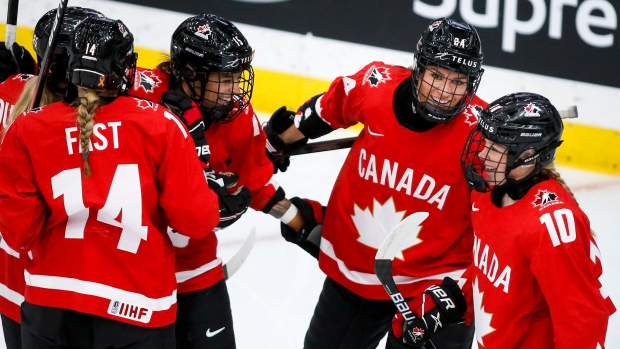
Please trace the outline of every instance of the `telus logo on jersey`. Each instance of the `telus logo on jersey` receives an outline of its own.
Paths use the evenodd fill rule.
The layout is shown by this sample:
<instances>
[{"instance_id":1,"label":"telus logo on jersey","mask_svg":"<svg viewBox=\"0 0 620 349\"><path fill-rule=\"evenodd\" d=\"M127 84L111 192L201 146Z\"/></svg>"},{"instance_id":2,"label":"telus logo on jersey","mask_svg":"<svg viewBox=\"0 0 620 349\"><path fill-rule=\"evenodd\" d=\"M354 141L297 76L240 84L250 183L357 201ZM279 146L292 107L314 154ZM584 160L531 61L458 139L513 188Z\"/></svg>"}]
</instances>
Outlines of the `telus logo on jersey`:
<instances>
[{"instance_id":1,"label":"telus logo on jersey","mask_svg":"<svg viewBox=\"0 0 620 349\"><path fill-rule=\"evenodd\" d=\"M108 314L114 315L119 317L136 321L143 323L148 323L150 320L153 313L151 309L117 300L112 300L108 308Z\"/></svg>"}]
</instances>

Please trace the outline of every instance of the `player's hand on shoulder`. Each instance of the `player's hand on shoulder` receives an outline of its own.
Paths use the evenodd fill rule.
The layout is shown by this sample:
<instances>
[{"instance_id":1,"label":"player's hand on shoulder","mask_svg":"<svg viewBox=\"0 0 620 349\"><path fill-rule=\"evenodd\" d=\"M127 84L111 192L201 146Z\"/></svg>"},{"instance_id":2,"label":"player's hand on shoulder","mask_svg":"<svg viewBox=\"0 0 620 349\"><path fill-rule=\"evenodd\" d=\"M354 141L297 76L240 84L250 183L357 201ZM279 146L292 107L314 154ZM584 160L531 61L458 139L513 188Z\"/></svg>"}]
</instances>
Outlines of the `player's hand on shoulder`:
<instances>
[{"instance_id":1,"label":"player's hand on shoulder","mask_svg":"<svg viewBox=\"0 0 620 349\"><path fill-rule=\"evenodd\" d=\"M242 186L232 192L229 191L237 185L239 177L231 172L225 172L223 173L213 173L207 174L207 179L209 187L218 195L218 201L220 209L220 221L216 228L222 229L231 225L239 219L247 211L252 199L252 195L249 189Z\"/></svg>"},{"instance_id":2,"label":"player's hand on shoulder","mask_svg":"<svg viewBox=\"0 0 620 349\"><path fill-rule=\"evenodd\" d=\"M459 286L453 279L446 277L441 284L432 286L426 289L423 294L415 298L407 303L413 314L413 320L408 323L401 312L397 312L392 321L392 325L391 330L388 336L388 340L396 347L401 348L421 347L437 333L441 331L451 324L462 322L467 307L465 299Z\"/></svg>"},{"instance_id":3,"label":"player's hand on shoulder","mask_svg":"<svg viewBox=\"0 0 620 349\"><path fill-rule=\"evenodd\" d=\"M279 135L291 127L294 123L295 112L288 110L283 106L275 111L267 122L263 123L263 129L266 134L267 139L266 150L267 155L274 165L274 175L279 170L284 173L290 164L290 156L293 151L303 146L309 141L305 138L291 144L287 144L281 139Z\"/></svg>"},{"instance_id":4,"label":"player's hand on shoulder","mask_svg":"<svg viewBox=\"0 0 620 349\"><path fill-rule=\"evenodd\" d=\"M5 81L10 76L16 74L35 74L36 70L36 62L28 51L22 46L15 42L14 42L10 48L6 46L5 42L0 42L0 82Z\"/></svg>"}]
</instances>

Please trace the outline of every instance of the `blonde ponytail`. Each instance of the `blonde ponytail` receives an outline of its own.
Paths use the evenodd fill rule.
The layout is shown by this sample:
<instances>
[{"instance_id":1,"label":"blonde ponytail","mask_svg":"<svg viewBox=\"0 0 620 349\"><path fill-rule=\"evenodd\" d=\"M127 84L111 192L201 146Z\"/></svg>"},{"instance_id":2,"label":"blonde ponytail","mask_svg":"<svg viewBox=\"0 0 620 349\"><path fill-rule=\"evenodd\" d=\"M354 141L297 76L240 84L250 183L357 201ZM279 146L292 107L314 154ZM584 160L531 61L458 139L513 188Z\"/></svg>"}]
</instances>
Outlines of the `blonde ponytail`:
<instances>
[{"instance_id":1,"label":"blonde ponytail","mask_svg":"<svg viewBox=\"0 0 620 349\"><path fill-rule=\"evenodd\" d=\"M38 79L38 75L27 81L21 94L18 100L13 107L6 125L5 126L5 130L9 128L9 127L20 114L30 109L30 105L34 96ZM46 86L43 90L39 106L43 106L62 100L62 96L52 93Z\"/></svg>"},{"instance_id":2,"label":"blonde ponytail","mask_svg":"<svg viewBox=\"0 0 620 349\"><path fill-rule=\"evenodd\" d=\"M80 142L82 151L82 155L84 163L84 173L87 178L92 172L88 162L89 154L90 137L91 137L94 124L94 114L95 110L100 104L99 96L94 90L85 90L84 95L79 97L79 102L77 122L80 128Z\"/></svg>"}]
</instances>

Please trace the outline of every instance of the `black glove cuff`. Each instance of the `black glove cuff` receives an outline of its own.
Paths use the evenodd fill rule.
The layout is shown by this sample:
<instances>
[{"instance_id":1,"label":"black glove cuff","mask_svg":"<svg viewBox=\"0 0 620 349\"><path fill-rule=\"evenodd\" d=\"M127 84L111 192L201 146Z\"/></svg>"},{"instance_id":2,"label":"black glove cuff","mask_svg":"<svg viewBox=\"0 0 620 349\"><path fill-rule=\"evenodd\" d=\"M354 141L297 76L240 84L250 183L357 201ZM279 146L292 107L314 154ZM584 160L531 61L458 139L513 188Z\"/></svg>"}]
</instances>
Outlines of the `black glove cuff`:
<instances>
[{"instance_id":1,"label":"black glove cuff","mask_svg":"<svg viewBox=\"0 0 620 349\"><path fill-rule=\"evenodd\" d=\"M279 187L267 203L260 211L266 214L269 214L273 207L279 202L286 198L285 190L281 187Z\"/></svg>"},{"instance_id":2,"label":"black glove cuff","mask_svg":"<svg viewBox=\"0 0 620 349\"><path fill-rule=\"evenodd\" d=\"M451 322L458 322L463 316L467 308L466 302L462 292L459 286L452 278L445 277L441 285L437 285L427 289L424 293L429 294L437 306L448 320Z\"/></svg>"}]
</instances>

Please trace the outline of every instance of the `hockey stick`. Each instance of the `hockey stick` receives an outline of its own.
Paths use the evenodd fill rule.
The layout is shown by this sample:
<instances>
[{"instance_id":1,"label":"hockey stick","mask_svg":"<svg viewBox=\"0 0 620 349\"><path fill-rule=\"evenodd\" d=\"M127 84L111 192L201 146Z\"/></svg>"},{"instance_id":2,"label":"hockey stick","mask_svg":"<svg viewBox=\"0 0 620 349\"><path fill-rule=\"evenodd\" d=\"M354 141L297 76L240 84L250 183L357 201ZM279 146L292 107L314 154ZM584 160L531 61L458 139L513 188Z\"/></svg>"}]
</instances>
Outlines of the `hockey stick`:
<instances>
[{"instance_id":1,"label":"hockey stick","mask_svg":"<svg viewBox=\"0 0 620 349\"><path fill-rule=\"evenodd\" d=\"M410 324L415 317L397 287L392 275L392 264L395 257L407 236L413 231L418 230L420 225L430 214L426 212L417 212L403 219L398 225L396 225L384 240L376 254L374 266L375 273L398 310L403 316L406 321Z\"/></svg>"},{"instance_id":2,"label":"hockey stick","mask_svg":"<svg viewBox=\"0 0 620 349\"><path fill-rule=\"evenodd\" d=\"M324 141L311 143L307 144L300 148L292 152L291 155L299 155L320 152L341 149L350 148L354 142L358 137L350 137L348 138L344 138Z\"/></svg>"},{"instance_id":3,"label":"hockey stick","mask_svg":"<svg viewBox=\"0 0 620 349\"><path fill-rule=\"evenodd\" d=\"M68 0L61 0L56 15L52 29L51 35L50 35L47 48L44 56L42 62L39 62L41 68L39 72L35 93L29 109L33 109L39 105L42 95L53 55L57 39L61 28L68 2Z\"/></svg>"},{"instance_id":4,"label":"hockey stick","mask_svg":"<svg viewBox=\"0 0 620 349\"><path fill-rule=\"evenodd\" d=\"M357 137L351 137L347 138L344 138L311 143L309 143L302 147L292 152L291 155L300 155L319 152L342 149L351 147ZM577 106L571 106L567 108L562 110L557 110L562 119L568 119L577 118L578 116Z\"/></svg>"},{"instance_id":5,"label":"hockey stick","mask_svg":"<svg viewBox=\"0 0 620 349\"><path fill-rule=\"evenodd\" d=\"M8 0L7 18L6 22L5 43L6 48L10 48L15 41L16 35L16 30L18 10L19 0Z\"/></svg>"},{"instance_id":6,"label":"hockey stick","mask_svg":"<svg viewBox=\"0 0 620 349\"><path fill-rule=\"evenodd\" d=\"M256 233L256 228L252 228L251 232L249 234L240 248L232 258L227 262L223 266L224 275L227 281L236 271L238 271L248 256L253 247L255 241Z\"/></svg>"}]
</instances>

